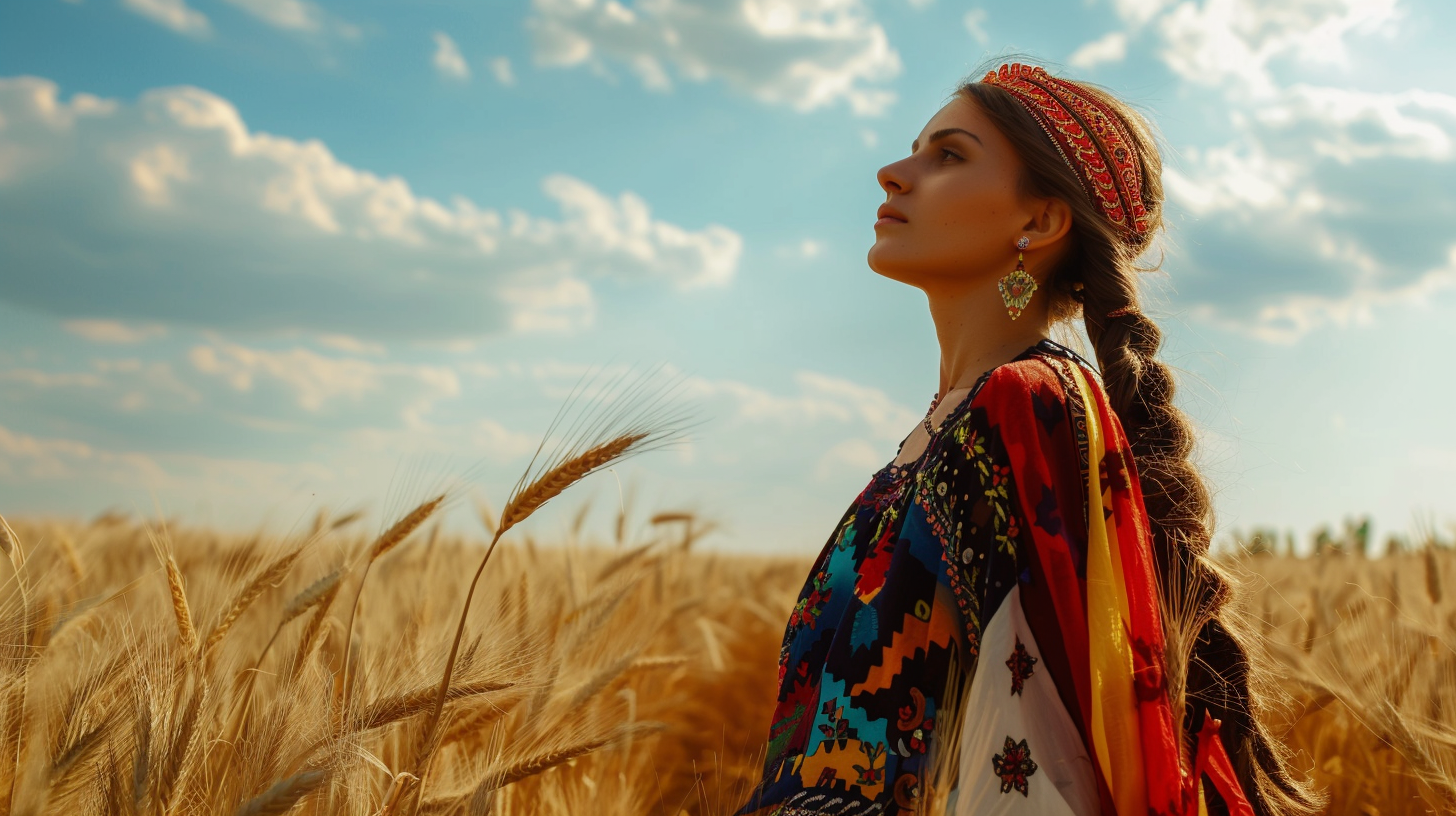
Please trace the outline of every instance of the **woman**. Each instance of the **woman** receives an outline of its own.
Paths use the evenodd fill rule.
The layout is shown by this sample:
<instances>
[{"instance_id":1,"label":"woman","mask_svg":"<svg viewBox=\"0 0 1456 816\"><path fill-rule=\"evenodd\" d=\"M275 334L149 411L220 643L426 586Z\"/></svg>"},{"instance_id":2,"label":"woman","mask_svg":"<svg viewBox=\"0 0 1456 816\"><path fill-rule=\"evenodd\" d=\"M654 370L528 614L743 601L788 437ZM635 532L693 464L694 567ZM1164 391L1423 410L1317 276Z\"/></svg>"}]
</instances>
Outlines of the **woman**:
<instances>
[{"instance_id":1,"label":"woman","mask_svg":"<svg viewBox=\"0 0 1456 816\"><path fill-rule=\"evenodd\" d=\"M1283 754L1255 719L1260 702L1239 632L1222 611L1228 584L1206 557L1212 521L1206 488L1187 459L1192 441L1184 416L1172 405L1172 375L1156 358L1161 332L1138 308L1135 261L1161 226L1160 160L1144 121L1104 91L1051 76L1042 69L1013 63L963 86L923 129L907 157L879 170L886 196L867 261L874 271L925 291L941 347L940 387L924 420L849 508L811 570L785 632L763 778L740 813L805 814L1176 814L1299 814L1315 812L1318 798L1289 772ZM1048 337L1052 326L1082 316L1099 369Z\"/></svg>"}]
</instances>

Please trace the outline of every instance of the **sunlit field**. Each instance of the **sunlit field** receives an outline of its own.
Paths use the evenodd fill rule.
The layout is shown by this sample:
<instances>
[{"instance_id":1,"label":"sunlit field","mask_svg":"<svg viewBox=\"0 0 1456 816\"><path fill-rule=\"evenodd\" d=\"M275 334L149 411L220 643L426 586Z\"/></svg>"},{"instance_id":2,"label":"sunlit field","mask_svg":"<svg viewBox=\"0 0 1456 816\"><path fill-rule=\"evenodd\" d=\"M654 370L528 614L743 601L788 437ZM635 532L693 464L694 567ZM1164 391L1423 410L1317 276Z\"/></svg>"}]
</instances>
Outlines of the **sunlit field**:
<instances>
[{"instance_id":1,"label":"sunlit field","mask_svg":"<svg viewBox=\"0 0 1456 816\"><path fill-rule=\"evenodd\" d=\"M229 536L177 522L106 516L87 522L14 518L6 535L0 803L13 813L471 814L727 814L737 807L756 771L774 690L779 638L809 559L736 558L697 544L708 523L689 514L663 513L633 521L625 513L604 541L575 529L562 540L540 543L524 532L500 545L482 577L438 717L434 708L466 589L484 548L482 542L439 533L426 506L374 536L359 516L320 514L309 529L285 536ZM1267 634L1286 700L1265 714L1330 794L1332 814L1450 813L1456 799L1456 554L1435 534L1374 559L1358 529L1323 538L1317 557L1271 553L1267 536L1247 536L1225 563L1244 576L1238 604Z\"/></svg>"}]
</instances>

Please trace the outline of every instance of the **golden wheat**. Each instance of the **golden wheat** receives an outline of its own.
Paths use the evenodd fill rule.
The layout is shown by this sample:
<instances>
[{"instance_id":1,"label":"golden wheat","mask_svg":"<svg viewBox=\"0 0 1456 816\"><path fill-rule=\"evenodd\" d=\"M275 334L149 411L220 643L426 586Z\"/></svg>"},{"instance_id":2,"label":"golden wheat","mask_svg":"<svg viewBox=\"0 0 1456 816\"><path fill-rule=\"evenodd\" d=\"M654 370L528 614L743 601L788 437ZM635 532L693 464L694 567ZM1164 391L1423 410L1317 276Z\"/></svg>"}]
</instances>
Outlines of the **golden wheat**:
<instances>
[{"instance_id":1,"label":"golden wheat","mask_svg":"<svg viewBox=\"0 0 1456 816\"><path fill-rule=\"evenodd\" d=\"M480 814L503 816L731 814L757 774L774 697L779 640L809 560L735 557L688 547L710 526L673 511L632 531L623 510L604 541L593 540L574 522L570 546L545 546L526 533L500 543L470 608L461 574L481 561L487 543L436 530L412 547L403 538L382 553L347 646L338 592L351 578L347 553L367 553L378 543L320 517L309 534L329 547L107 517L91 523L15 518L3 527L15 570L0 599L0 805L5 813ZM1217 562L1239 588L1232 605L1261 631L1284 698L1263 716L1330 797L1330 815L1384 816L1456 812L1456 592L1456 548L1432 540L1376 559L1333 547L1313 559L1263 553L1224 555ZM452 667L438 728L429 721L446 668ZM345 665L352 665L353 691L346 700L333 694ZM197 636L197 620L216 621L205 639ZM447 649L461 632L453 667Z\"/></svg>"}]
</instances>

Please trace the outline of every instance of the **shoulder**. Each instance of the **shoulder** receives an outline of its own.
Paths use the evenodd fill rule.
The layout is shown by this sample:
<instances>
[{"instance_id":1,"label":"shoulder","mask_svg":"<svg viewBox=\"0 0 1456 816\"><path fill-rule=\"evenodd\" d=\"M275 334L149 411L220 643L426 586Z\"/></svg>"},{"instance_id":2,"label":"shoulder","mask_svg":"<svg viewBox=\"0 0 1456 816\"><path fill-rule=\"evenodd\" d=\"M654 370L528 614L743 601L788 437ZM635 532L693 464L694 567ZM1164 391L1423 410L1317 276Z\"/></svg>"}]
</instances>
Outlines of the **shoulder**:
<instances>
[{"instance_id":1,"label":"shoulder","mask_svg":"<svg viewBox=\"0 0 1456 816\"><path fill-rule=\"evenodd\" d=\"M1089 390L1095 390L1097 374L1077 359L1048 354L1038 354L1003 364L992 370L972 401L972 408L980 407L991 417L999 419L1028 413L1043 414L1051 411L1076 412L1082 401L1077 377L1087 383Z\"/></svg>"}]
</instances>

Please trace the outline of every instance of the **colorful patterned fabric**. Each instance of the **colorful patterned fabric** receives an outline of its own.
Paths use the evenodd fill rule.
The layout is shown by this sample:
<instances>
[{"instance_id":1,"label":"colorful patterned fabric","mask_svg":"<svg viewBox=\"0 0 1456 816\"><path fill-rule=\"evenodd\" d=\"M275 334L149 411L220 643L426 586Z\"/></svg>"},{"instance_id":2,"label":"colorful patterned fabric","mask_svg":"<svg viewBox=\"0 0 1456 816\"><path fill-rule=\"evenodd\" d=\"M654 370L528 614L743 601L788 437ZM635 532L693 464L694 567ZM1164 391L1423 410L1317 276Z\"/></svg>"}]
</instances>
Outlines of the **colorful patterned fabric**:
<instances>
[{"instance_id":1,"label":"colorful patterned fabric","mask_svg":"<svg viewBox=\"0 0 1456 816\"><path fill-rule=\"evenodd\" d=\"M1090 365L1069 349L1046 339L980 377L966 398L950 412L917 461L879 470L847 510L812 567L786 627L779 662L779 693L769 732L763 778L739 814L909 814L919 798L929 750L941 722L953 657L962 672L956 682L971 682L979 664L982 629L1014 589L1042 660L1032 663L1025 652L991 655L987 666L1028 677L1045 669L1093 761L1102 814L1183 814L1190 806L1163 673L1163 642L1147 517L1128 443ZM1029 786L1048 783L1035 769L1051 761L1021 734L996 735L1000 749L978 766L1008 796L1025 797ZM1021 705L1013 686L1004 705Z\"/></svg>"},{"instance_id":2,"label":"colorful patterned fabric","mask_svg":"<svg viewBox=\"0 0 1456 816\"><path fill-rule=\"evenodd\" d=\"M1140 246L1146 239L1150 226L1150 216L1142 197L1142 168L1134 143L1129 137L1116 113L1076 84L1051 76L1042 67L1013 63L986 74L981 82L999 86L1010 92L1031 114L1078 177L1090 199L1131 245Z\"/></svg>"}]
</instances>

